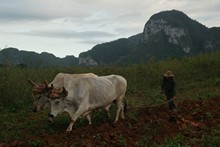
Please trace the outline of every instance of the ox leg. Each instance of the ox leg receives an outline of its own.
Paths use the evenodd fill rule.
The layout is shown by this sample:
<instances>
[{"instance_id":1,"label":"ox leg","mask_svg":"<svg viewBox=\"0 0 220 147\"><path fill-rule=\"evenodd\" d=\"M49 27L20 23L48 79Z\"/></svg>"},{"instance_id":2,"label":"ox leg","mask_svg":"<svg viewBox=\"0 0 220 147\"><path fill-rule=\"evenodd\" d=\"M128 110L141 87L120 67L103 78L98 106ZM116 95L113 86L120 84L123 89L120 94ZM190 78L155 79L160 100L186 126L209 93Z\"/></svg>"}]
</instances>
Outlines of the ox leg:
<instances>
[{"instance_id":1,"label":"ox leg","mask_svg":"<svg viewBox=\"0 0 220 147\"><path fill-rule=\"evenodd\" d=\"M73 120L72 121L69 125L66 131L70 132L71 130L72 132L72 128L76 120L71 119ZM87 120L88 120L90 125L92 124L91 121L91 113L88 113L86 116Z\"/></svg>"},{"instance_id":2,"label":"ox leg","mask_svg":"<svg viewBox=\"0 0 220 147\"><path fill-rule=\"evenodd\" d=\"M116 117L114 122L117 122L119 118L120 113L121 114L121 118L124 119L125 119L124 110L123 99L124 95L120 97L119 98L117 101L117 110Z\"/></svg>"},{"instance_id":3,"label":"ox leg","mask_svg":"<svg viewBox=\"0 0 220 147\"><path fill-rule=\"evenodd\" d=\"M66 130L68 132L72 131L72 128L75 122L73 119Z\"/></svg>"},{"instance_id":4,"label":"ox leg","mask_svg":"<svg viewBox=\"0 0 220 147\"><path fill-rule=\"evenodd\" d=\"M91 121L91 113L88 113L86 116L87 120L88 120L90 125L92 124Z\"/></svg>"},{"instance_id":5,"label":"ox leg","mask_svg":"<svg viewBox=\"0 0 220 147\"><path fill-rule=\"evenodd\" d=\"M124 119L125 119L124 110L124 104L121 104L121 118Z\"/></svg>"},{"instance_id":6,"label":"ox leg","mask_svg":"<svg viewBox=\"0 0 220 147\"><path fill-rule=\"evenodd\" d=\"M124 119L125 119L125 107L126 103L125 99L123 99L121 105L121 118ZM123 98L125 96L123 95L121 98Z\"/></svg>"},{"instance_id":7,"label":"ox leg","mask_svg":"<svg viewBox=\"0 0 220 147\"><path fill-rule=\"evenodd\" d=\"M92 124L91 121L91 119L92 111L87 111L89 112L83 113L84 118L85 116L89 122L90 126ZM89 109L88 108L88 110L89 110Z\"/></svg>"},{"instance_id":8,"label":"ox leg","mask_svg":"<svg viewBox=\"0 0 220 147\"><path fill-rule=\"evenodd\" d=\"M121 102L119 101L117 101L117 106L116 117L114 122L117 122L120 114L121 108Z\"/></svg>"},{"instance_id":9,"label":"ox leg","mask_svg":"<svg viewBox=\"0 0 220 147\"><path fill-rule=\"evenodd\" d=\"M72 128L77 119L84 113L86 113L84 108L82 107L81 106L71 118L72 121L71 122L66 130L67 131L69 132L72 131Z\"/></svg>"},{"instance_id":10,"label":"ox leg","mask_svg":"<svg viewBox=\"0 0 220 147\"><path fill-rule=\"evenodd\" d=\"M109 109L111 105L111 104L107 106L103 109L107 112L109 119L110 117Z\"/></svg>"}]
</instances>

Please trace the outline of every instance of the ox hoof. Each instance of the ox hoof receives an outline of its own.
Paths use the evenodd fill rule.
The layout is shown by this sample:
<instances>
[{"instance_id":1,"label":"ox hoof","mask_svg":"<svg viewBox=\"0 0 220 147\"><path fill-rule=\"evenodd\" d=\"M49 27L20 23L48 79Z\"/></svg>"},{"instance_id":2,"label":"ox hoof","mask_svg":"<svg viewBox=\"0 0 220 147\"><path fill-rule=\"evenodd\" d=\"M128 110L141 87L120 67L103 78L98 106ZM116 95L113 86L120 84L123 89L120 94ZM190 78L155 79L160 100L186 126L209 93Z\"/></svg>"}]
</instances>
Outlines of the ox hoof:
<instances>
[{"instance_id":1,"label":"ox hoof","mask_svg":"<svg viewBox=\"0 0 220 147\"><path fill-rule=\"evenodd\" d=\"M48 120L49 123L52 124L55 122L52 120Z\"/></svg>"},{"instance_id":2,"label":"ox hoof","mask_svg":"<svg viewBox=\"0 0 220 147\"><path fill-rule=\"evenodd\" d=\"M72 127L68 127L66 130L66 132L71 132L72 131Z\"/></svg>"},{"instance_id":3,"label":"ox hoof","mask_svg":"<svg viewBox=\"0 0 220 147\"><path fill-rule=\"evenodd\" d=\"M66 132L71 132L73 130L67 129Z\"/></svg>"},{"instance_id":4,"label":"ox hoof","mask_svg":"<svg viewBox=\"0 0 220 147\"><path fill-rule=\"evenodd\" d=\"M115 124L119 121L114 121L113 124Z\"/></svg>"},{"instance_id":5,"label":"ox hoof","mask_svg":"<svg viewBox=\"0 0 220 147\"><path fill-rule=\"evenodd\" d=\"M54 119L52 118L48 118L49 123L52 123L50 124L54 123Z\"/></svg>"}]
</instances>

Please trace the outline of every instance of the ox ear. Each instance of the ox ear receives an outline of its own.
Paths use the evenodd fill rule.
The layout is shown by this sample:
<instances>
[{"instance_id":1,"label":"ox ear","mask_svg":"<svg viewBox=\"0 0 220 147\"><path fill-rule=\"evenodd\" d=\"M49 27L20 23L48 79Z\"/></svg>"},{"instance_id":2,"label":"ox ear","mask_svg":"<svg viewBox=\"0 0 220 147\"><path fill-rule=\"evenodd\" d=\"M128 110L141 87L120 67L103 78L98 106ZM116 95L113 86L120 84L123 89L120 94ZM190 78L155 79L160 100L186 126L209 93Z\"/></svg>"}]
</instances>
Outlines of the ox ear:
<instances>
[{"instance_id":1,"label":"ox ear","mask_svg":"<svg viewBox=\"0 0 220 147\"><path fill-rule=\"evenodd\" d=\"M37 85L36 83L31 80L28 80L28 83L32 85L30 86L34 86L33 87Z\"/></svg>"},{"instance_id":2,"label":"ox ear","mask_svg":"<svg viewBox=\"0 0 220 147\"><path fill-rule=\"evenodd\" d=\"M65 97L68 95L68 92L65 88L64 86L63 89L62 93L63 93Z\"/></svg>"}]
</instances>

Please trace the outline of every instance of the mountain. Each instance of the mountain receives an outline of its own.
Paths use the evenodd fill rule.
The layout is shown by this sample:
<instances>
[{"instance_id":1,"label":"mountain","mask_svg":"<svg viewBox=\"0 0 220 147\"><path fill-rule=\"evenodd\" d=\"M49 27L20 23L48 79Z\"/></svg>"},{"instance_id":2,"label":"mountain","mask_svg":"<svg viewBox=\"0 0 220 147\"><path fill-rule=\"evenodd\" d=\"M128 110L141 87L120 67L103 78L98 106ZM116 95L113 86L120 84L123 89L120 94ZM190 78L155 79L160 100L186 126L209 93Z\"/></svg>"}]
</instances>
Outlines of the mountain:
<instances>
[{"instance_id":1,"label":"mountain","mask_svg":"<svg viewBox=\"0 0 220 147\"><path fill-rule=\"evenodd\" d=\"M214 51L220 49L220 27L212 28L208 28L200 23L190 18L185 14L183 12L175 10L165 11L152 15L145 25L143 32L128 38L119 39L115 41L110 42L97 45L90 50L79 55L79 64L92 65L122 64L144 63L150 60L160 60L175 57L179 57L195 55L199 53L206 52ZM91 61L93 62L86 62Z\"/></svg>"},{"instance_id":2,"label":"mountain","mask_svg":"<svg viewBox=\"0 0 220 147\"><path fill-rule=\"evenodd\" d=\"M163 11L153 15L150 18L146 23L142 32L127 38L122 38L109 42L96 45L92 49L85 52L80 53L79 58L72 56L67 56L64 58L60 58L56 57L52 54L44 52L40 54L34 52L20 51L14 48L10 48L4 49L0 51L0 64L5 65L19 65L31 67L53 67L57 66L90 65L105 65L118 64L122 65L127 64L132 64L145 63L152 60L163 60L169 58L179 58L185 56L192 56L200 53L207 52L212 52L220 49L220 27L208 28L200 23L188 17L187 15L180 11L174 10L168 11Z\"/></svg>"},{"instance_id":3,"label":"mountain","mask_svg":"<svg viewBox=\"0 0 220 147\"><path fill-rule=\"evenodd\" d=\"M19 49L13 48L7 48L0 51L0 64L2 65L6 65L17 66L15 65L21 66L19 65L30 67L49 67L64 66L68 66L77 65L78 63L78 58L77 58L73 56L67 56L64 58L60 58L56 57L52 54L51 54L44 52L40 54L34 52L22 51L17 50Z\"/></svg>"},{"instance_id":4,"label":"mountain","mask_svg":"<svg viewBox=\"0 0 220 147\"><path fill-rule=\"evenodd\" d=\"M90 50L79 55L79 64L82 65L82 64L89 65L111 64L123 57L125 57L129 55L129 51L130 52L138 45L140 40L142 36L142 34L138 34L136 35L131 37L127 39L126 38L122 38L115 41L110 42L97 45ZM91 62L88 62L89 61Z\"/></svg>"}]
</instances>

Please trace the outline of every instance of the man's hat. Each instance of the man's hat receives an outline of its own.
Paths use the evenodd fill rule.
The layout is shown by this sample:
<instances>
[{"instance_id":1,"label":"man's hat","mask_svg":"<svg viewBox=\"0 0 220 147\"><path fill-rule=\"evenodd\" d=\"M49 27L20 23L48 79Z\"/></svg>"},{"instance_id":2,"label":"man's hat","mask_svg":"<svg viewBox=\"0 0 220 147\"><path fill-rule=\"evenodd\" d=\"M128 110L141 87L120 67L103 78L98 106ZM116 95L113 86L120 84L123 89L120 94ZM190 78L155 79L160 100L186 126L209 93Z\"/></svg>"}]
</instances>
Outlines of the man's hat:
<instances>
[{"instance_id":1,"label":"man's hat","mask_svg":"<svg viewBox=\"0 0 220 147\"><path fill-rule=\"evenodd\" d=\"M171 73L173 72L168 70L168 71L163 75L168 77L175 76Z\"/></svg>"}]
</instances>

